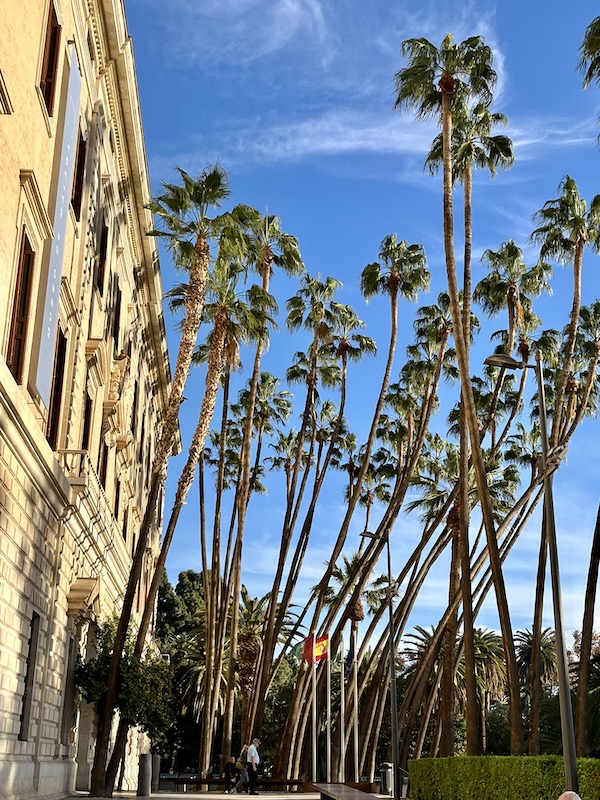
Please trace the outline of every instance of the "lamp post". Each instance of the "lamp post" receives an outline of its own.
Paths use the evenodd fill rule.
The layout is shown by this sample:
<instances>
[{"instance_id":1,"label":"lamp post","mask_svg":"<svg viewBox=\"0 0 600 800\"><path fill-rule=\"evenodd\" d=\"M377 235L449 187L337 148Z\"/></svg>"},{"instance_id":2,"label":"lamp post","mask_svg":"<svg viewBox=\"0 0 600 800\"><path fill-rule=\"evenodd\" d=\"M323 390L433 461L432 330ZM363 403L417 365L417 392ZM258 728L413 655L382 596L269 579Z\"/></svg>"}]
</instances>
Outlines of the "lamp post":
<instances>
[{"instance_id":1,"label":"lamp post","mask_svg":"<svg viewBox=\"0 0 600 800\"><path fill-rule=\"evenodd\" d=\"M566 790L578 793L578 783L574 729L563 618L559 564L553 496L553 476L547 472L549 445L548 440L546 406L541 352L537 349L535 366L520 362L506 354L492 355L484 360L487 365L512 369L534 369L536 377L538 396L541 438L541 464L544 477L544 505L550 564L557 660L560 717L566 786Z\"/></svg>"},{"instance_id":2,"label":"lamp post","mask_svg":"<svg viewBox=\"0 0 600 800\"><path fill-rule=\"evenodd\" d=\"M397 697L396 675L395 666L396 660L395 637L393 598L396 592L396 586L392 579L390 539L389 541L389 530L384 537L365 530L360 536L373 539L380 539L385 538L387 555L388 589L388 610L389 614L388 627L390 668L389 669L390 691L390 709L392 736L393 792L393 798L401 798L401 791L399 783L399 766L398 762L399 748Z\"/></svg>"}]
</instances>

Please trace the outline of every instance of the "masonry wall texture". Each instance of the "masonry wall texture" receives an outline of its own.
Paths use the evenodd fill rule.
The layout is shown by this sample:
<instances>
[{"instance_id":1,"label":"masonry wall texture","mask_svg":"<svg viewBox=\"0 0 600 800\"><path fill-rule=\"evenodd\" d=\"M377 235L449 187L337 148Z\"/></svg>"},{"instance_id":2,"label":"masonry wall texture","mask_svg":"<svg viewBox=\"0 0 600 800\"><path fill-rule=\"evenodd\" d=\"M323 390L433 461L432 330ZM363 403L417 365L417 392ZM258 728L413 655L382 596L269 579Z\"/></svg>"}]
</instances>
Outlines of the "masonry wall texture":
<instances>
[{"instance_id":1,"label":"masonry wall texture","mask_svg":"<svg viewBox=\"0 0 600 800\"><path fill-rule=\"evenodd\" d=\"M0 796L16 799L65 794L88 787L95 740L95 713L74 692L73 673L77 658L92 655L91 624L119 610L149 487L153 452L168 397L170 377L161 302L162 292L155 242L144 234L153 224L145 207L150 195L132 46L121 0L0 0ZM143 733L131 732L122 788L136 788L138 755L149 745ZM140 612L161 535L157 519L135 610Z\"/></svg>"}]
</instances>

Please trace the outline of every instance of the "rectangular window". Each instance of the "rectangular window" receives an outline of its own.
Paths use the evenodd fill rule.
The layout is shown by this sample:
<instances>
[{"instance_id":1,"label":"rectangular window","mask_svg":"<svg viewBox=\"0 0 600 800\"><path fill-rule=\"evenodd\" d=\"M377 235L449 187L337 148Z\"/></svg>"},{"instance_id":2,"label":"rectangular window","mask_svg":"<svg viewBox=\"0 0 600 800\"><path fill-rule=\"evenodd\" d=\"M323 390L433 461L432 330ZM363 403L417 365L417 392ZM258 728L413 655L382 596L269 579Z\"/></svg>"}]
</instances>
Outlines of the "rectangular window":
<instances>
[{"instance_id":1,"label":"rectangular window","mask_svg":"<svg viewBox=\"0 0 600 800\"><path fill-rule=\"evenodd\" d=\"M82 133L80 131L76 155L72 192L71 203L77 221L80 221L81 213L83 192L86 155L87 145Z\"/></svg>"},{"instance_id":2,"label":"rectangular window","mask_svg":"<svg viewBox=\"0 0 600 800\"><path fill-rule=\"evenodd\" d=\"M101 296L103 295L103 291L108 249L108 240L109 230L105 220L103 218L101 231L95 283Z\"/></svg>"},{"instance_id":3,"label":"rectangular window","mask_svg":"<svg viewBox=\"0 0 600 800\"><path fill-rule=\"evenodd\" d=\"M137 460L139 465L143 467L144 448L145 440L145 418L146 417L142 416L141 431L138 446Z\"/></svg>"},{"instance_id":4,"label":"rectangular window","mask_svg":"<svg viewBox=\"0 0 600 800\"><path fill-rule=\"evenodd\" d=\"M28 740L32 706L32 700L36 666L40 623L40 618L38 614L34 612L32 616L28 649L28 654L26 662L25 677L20 724L18 739L24 741Z\"/></svg>"},{"instance_id":5,"label":"rectangular window","mask_svg":"<svg viewBox=\"0 0 600 800\"><path fill-rule=\"evenodd\" d=\"M74 638L70 636L69 641L67 667L65 683L61 728L61 743L67 745L71 743L71 733L73 729L75 721L75 682L74 677L77 658L77 651Z\"/></svg>"},{"instance_id":6,"label":"rectangular window","mask_svg":"<svg viewBox=\"0 0 600 800\"><path fill-rule=\"evenodd\" d=\"M25 352L25 345L29 318L34 254L25 231L23 231L13 306L7 354L7 365L18 383L22 383Z\"/></svg>"},{"instance_id":7,"label":"rectangular window","mask_svg":"<svg viewBox=\"0 0 600 800\"><path fill-rule=\"evenodd\" d=\"M52 116L53 111L58 61L60 34L61 30L53 3L50 5L50 11L46 29L46 36L40 84L40 88L42 93L49 116Z\"/></svg>"},{"instance_id":8,"label":"rectangular window","mask_svg":"<svg viewBox=\"0 0 600 800\"><path fill-rule=\"evenodd\" d=\"M8 92L3 76L0 70L0 114L13 114L13 109Z\"/></svg>"},{"instance_id":9,"label":"rectangular window","mask_svg":"<svg viewBox=\"0 0 600 800\"><path fill-rule=\"evenodd\" d=\"M102 486L106 491L107 470L108 464L108 460L109 448L107 444L103 443L100 453L99 479Z\"/></svg>"},{"instance_id":10,"label":"rectangular window","mask_svg":"<svg viewBox=\"0 0 600 800\"><path fill-rule=\"evenodd\" d=\"M151 472L151 457L152 447L149 441L146 453L146 463L145 467L146 481L145 480L147 488L150 484Z\"/></svg>"},{"instance_id":11,"label":"rectangular window","mask_svg":"<svg viewBox=\"0 0 600 800\"><path fill-rule=\"evenodd\" d=\"M67 349L67 339L59 326L58 330L55 361L48 420L47 439L53 451L57 449L62 403L63 388Z\"/></svg>"},{"instance_id":12,"label":"rectangular window","mask_svg":"<svg viewBox=\"0 0 600 800\"><path fill-rule=\"evenodd\" d=\"M92 62L96 61L95 60L95 53L94 46L91 33L88 30L87 39L87 43L89 55Z\"/></svg>"},{"instance_id":13,"label":"rectangular window","mask_svg":"<svg viewBox=\"0 0 600 800\"><path fill-rule=\"evenodd\" d=\"M127 540L128 526L128 508L126 507L125 506L123 518L122 532L123 540L125 541Z\"/></svg>"},{"instance_id":14,"label":"rectangular window","mask_svg":"<svg viewBox=\"0 0 600 800\"><path fill-rule=\"evenodd\" d=\"M132 435L135 437L137 428L138 410L138 403L139 385L137 380L135 380L134 385L133 398L132 405L131 428Z\"/></svg>"},{"instance_id":15,"label":"rectangular window","mask_svg":"<svg viewBox=\"0 0 600 800\"><path fill-rule=\"evenodd\" d=\"M89 451L91 427L93 404L92 399L87 391L86 391L84 410L81 449L84 450Z\"/></svg>"},{"instance_id":16,"label":"rectangular window","mask_svg":"<svg viewBox=\"0 0 600 800\"><path fill-rule=\"evenodd\" d=\"M114 351L116 356L119 352L120 319L121 316L122 294L118 282L115 278L114 293L113 318L112 331Z\"/></svg>"},{"instance_id":17,"label":"rectangular window","mask_svg":"<svg viewBox=\"0 0 600 800\"><path fill-rule=\"evenodd\" d=\"M119 515L120 503L121 483L117 479L115 488L114 509L114 518L118 523Z\"/></svg>"}]
</instances>

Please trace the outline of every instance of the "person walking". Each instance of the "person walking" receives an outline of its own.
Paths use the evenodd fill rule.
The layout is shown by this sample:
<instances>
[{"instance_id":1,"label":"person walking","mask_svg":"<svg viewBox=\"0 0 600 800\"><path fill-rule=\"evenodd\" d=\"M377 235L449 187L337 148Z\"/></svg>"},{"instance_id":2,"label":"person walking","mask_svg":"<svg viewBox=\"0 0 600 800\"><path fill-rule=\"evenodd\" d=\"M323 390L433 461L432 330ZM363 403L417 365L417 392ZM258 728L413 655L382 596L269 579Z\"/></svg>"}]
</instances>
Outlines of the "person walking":
<instances>
[{"instance_id":1,"label":"person walking","mask_svg":"<svg viewBox=\"0 0 600 800\"><path fill-rule=\"evenodd\" d=\"M236 766L235 757L232 755L226 763L224 767L224 771L222 777L225 781L225 794L233 793L238 776L236 770Z\"/></svg>"},{"instance_id":2,"label":"person walking","mask_svg":"<svg viewBox=\"0 0 600 800\"><path fill-rule=\"evenodd\" d=\"M260 764L260 758L258 752L258 748L260 745L260 741L258 738L254 738L247 752L247 765L249 781L249 795L257 795L258 793L255 788L259 762Z\"/></svg>"},{"instance_id":3,"label":"person walking","mask_svg":"<svg viewBox=\"0 0 600 800\"><path fill-rule=\"evenodd\" d=\"M244 744L237 762L237 766L240 773L239 778L235 786L235 790L239 792L241 790L248 794L248 788L241 789L249 783L249 776L247 766L248 756L247 758L248 744Z\"/></svg>"}]
</instances>

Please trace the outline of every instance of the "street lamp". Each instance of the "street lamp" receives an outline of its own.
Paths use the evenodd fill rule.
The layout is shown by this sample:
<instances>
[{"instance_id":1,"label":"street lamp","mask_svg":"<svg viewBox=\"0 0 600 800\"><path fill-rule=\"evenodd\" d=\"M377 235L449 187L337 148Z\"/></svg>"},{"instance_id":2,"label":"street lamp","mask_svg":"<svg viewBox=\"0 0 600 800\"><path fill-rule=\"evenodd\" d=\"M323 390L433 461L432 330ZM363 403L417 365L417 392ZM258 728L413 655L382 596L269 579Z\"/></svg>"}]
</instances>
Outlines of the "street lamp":
<instances>
[{"instance_id":1,"label":"street lamp","mask_svg":"<svg viewBox=\"0 0 600 800\"><path fill-rule=\"evenodd\" d=\"M534 369L536 377L538 396L541 437L541 463L544 476L544 507L549 551L557 659L560 717L566 785L566 789L578 793L578 783L574 729L563 619L558 552L553 497L553 481L552 474L547 472L547 467L549 448L547 426L546 407L541 353L537 349L535 366L520 362L506 354L496 354L485 359L484 364L511 369Z\"/></svg>"},{"instance_id":2,"label":"street lamp","mask_svg":"<svg viewBox=\"0 0 600 800\"><path fill-rule=\"evenodd\" d=\"M396 584L392 579L390 542L388 530L384 537L368 531L362 531L361 536L366 538L377 539L385 538L387 553L388 593L388 606L389 616L388 627L390 670L390 710L392 733L393 798L401 798L401 792L399 784L399 766L398 762L399 748L397 698L396 675L395 667L396 661L394 616L393 599L397 589Z\"/></svg>"}]
</instances>

